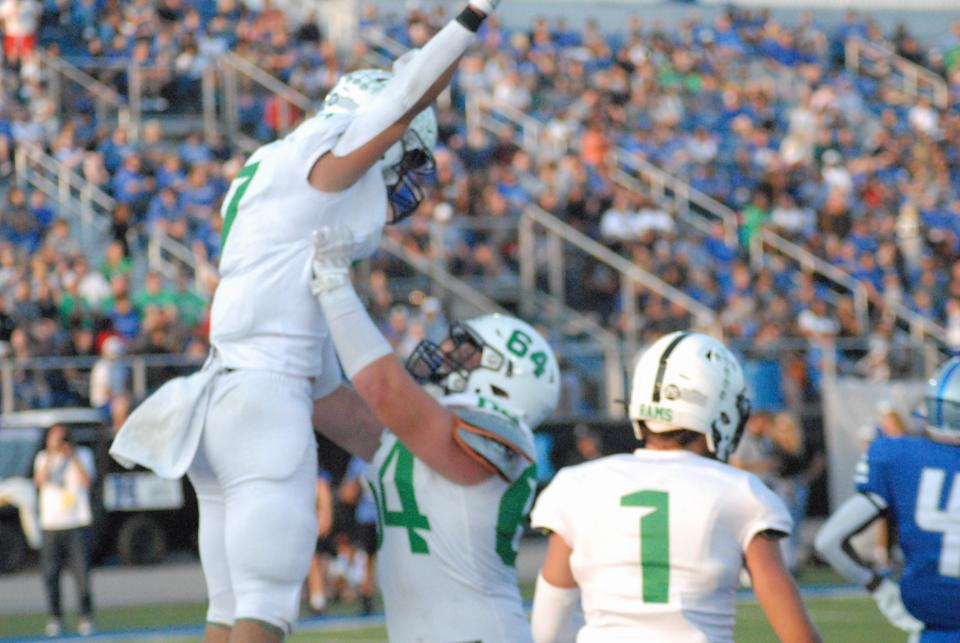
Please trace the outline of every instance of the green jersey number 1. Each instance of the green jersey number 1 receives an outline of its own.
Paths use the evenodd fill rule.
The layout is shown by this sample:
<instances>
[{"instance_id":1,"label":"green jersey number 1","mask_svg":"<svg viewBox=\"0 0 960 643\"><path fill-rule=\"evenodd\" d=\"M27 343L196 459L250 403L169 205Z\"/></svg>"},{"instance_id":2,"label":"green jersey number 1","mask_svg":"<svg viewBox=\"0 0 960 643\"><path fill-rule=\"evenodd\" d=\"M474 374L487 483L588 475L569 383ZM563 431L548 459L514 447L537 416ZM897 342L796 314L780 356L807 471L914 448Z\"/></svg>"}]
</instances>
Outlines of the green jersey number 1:
<instances>
[{"instance_id":1,"label":"green jersey number 1","mask_svg":"<svg viewBox=\"0 0 960 643\"><path fill-rule=\"evenodd\" d=\"M623 507L638 507L642 509L640 520L640 558L642 581L643 601L649 603L667 603L669 599L670 565L669 514L668 492L644 490L622 496L619 503Z\"/></svg>"}]
</instances>

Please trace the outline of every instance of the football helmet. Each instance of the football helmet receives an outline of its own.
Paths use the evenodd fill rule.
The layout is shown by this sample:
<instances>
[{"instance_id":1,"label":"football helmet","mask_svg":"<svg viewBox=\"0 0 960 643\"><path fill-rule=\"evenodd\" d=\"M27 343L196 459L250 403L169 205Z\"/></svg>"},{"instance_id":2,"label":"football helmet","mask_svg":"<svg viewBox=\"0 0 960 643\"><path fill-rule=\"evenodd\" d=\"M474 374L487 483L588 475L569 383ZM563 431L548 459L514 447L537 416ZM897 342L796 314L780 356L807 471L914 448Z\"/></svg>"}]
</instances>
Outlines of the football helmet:
<instances>
[{"instance_id":1,"label":"football helmet","mask_svg":"<svg viewBox=\"0 0 960 643\"><path fill-rule=\"evenodd\" d=\"M634 368L628 412L638 439L642 439L642 427L657 433L684 429L705 435L709 451L719 460L725 462L737 447L750 411L742 369L736 358L719 340L701 333L678 331L660 338L640 355Z\"/></svg>"},{"instance_id":2,"label":"football helmet","mask_svg":"<svg viewBox=\"0 0 960 643\"><path fill-rule=\"evenodd\" d=\"M953 357L942 365L928 382L924 399L926 415L926 431L933 436L955 440L960 439L960 357Z\"/></svg>"},{"instance_id":3,"label":"football helmet","mask_svg":"<svg viewBox=\"0 0 960 643\"><path fill-rule=\"evenodd\" d=\"M437 140L437 123L433 108L429 107L417 115L401 139L388 149L381 160L381 166L393 215L388 223L396 223L413 213L425 196L423 183L431 177L435 169L432 152ZM320 111L321 116L355 112L371 102L393 76L391 72L379 69L363 69L343 75L326 96Z\"/></svg>"},{"instance_id":4,"label":"football helmet","mask_svg":"<svg viewBox=\"0 0 960 643\"><path fill-rule=\"evenodd\" d=\"M407 370L422 384L432 384L441 388L443 394L473 393L489 399L506 412L517 415L533 429L554 410L558 402L560 390L560 375L557 360L549 344L533 327L516 317L492 314L450 324L448 339L439 345L427 339L419 343L407 361Z\"/></svg>"}]
</instances>

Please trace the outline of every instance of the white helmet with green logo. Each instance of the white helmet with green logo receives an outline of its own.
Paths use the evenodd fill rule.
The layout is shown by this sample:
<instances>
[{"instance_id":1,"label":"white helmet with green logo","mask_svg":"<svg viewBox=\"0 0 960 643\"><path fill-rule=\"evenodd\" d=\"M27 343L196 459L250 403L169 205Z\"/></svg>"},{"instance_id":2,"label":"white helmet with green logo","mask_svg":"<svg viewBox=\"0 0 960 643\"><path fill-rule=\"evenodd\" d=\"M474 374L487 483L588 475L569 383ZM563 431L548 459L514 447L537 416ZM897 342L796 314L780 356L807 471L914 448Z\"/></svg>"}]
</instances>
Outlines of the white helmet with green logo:
<instances>
[{"instance_id":1,"label":"white helmet with green logo","mask_svg":"<svg viewBox=\"0 0 960 643\"><path fill-rule=\"evenodd\" d=\"M658 433L684 429L705 435L708 448L717 459L725 462L736 448L750 411L742 368L731 352L717 339L701 333L678 331L660 338L640 355L634 368L628 412L638 438L642 438L642 428Z\"/></svg>"},{"instance_id":2,"label":"white helmet with green logo","mask_svg":"<svg viewBox=\"0 0 960 643\"><path fill-rule=\"evenodd\" d=\"M419 382L440 385L445 395L472 393L491 400L504 411L517 415L533 429L553 411L559 401L560 385L560 371L554 352L540 333L527 323L515 317L493 314L451 324L448 338L449 344L439 345L428 340L421 341L408 360L407 368Z\"/></svg>"}]
</instances>

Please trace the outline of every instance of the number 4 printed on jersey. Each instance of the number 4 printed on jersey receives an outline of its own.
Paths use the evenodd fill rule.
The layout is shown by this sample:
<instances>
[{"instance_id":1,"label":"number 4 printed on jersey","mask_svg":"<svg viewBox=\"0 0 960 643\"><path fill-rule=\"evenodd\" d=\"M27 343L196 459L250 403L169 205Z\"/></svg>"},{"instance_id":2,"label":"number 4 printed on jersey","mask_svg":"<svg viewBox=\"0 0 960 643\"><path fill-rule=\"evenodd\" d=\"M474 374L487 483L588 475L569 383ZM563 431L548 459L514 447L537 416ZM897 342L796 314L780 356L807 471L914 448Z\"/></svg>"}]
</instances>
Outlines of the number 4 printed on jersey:
<instances>
[{"instance_id":1,"label":"number 4 printed on jersey","mask_svg":"<svg viewBox=\"0 0 960 643\"><path fill-rule=\"evenodd\" d=\"M960 577L960 475L954 474L945 510L940 510L940 500L943 494L946 477L946 470L938 468L924 468L922 471L916 500L915 521L919 528L926 531L942 534L942 542L938 568L941 575L955 578Z\"/></svg>"},{"instance_id":2,"label":"number 4 printed on jersey","mask_svg":"<svg viewBox=\"0 0 960 643\"><path fill-rule=\"evenodd\" d=\"M430 530L430 524L427 516L421 513L416 499L413 481L414 469L414 456L398 441L392 447L379 470L379 494L375 494L380 505L378 514L381 518L381 528L396 527L406 528L412 554L430 554L426 540L416 530ZM389 484L392 480L401 508L396 512L389 508L391 496L388 494Z\"/></svg>"}]
</instances>

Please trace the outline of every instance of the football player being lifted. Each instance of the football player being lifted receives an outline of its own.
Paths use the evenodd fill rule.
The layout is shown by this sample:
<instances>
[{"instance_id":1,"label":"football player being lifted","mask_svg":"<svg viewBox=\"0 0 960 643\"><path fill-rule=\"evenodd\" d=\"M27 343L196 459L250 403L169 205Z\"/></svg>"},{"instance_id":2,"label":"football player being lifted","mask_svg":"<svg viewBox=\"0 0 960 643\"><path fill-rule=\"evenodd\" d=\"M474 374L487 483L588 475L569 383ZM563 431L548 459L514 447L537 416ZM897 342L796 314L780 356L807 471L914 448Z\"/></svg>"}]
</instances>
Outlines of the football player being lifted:
<instances>
[{"instance_id":1,"label":"football player being lifted","mask_svg":"<svg viewBox=\"0 0 960 643\"><path fill-rule=\"evenodd\" d=\"M820 555L848 580L865 586L886 618L897 628L919 635L920 642L931 643L960 640L960 536L960 357L954 357L941 366L928 383L924 400L926 413L924 435L893 438L878 437L871 444L855 472L856 493L833 514L817 534L815 545ZM848 543L849 539L881 517L890 517L904 555L905 565L900 583L882 575L858 558Z\"/></svg>"},{"instance_id":2,"label":"football player being lifted","mask_svg":"<svg viewBox=\"0 0 960 643\"><path fill-rule=\"evenodd\" d=\"M794 643L820 640L805 610L796 587L783 562L777 540L789 534L792 521L784 504L755 476L724 463L736 447L749 412L741 366L725 346L711 336L690 332L675 332L659 339L638 358L633 375L628 413L637 437L645 445L631 454L614 455L561 470L540 495L531 514L531 525L549 532L548 548L536 589L532 620L534 641L665 641L690 643L732 641L739 576L744 563L751 576L754 591L779 640ZM581 602L586 623L577 635Z\"/></svg>"},{"instance_id":3,"label":"football player being lifted","mask_svg":"<svg viewBox=\"0 0 960 643\"><path fill-rule=\"evenodd\" d=\"M419 179L430 170L437 126L430 105L447 85L463 52L476 40L476 31L499 0L474 0L422 47L397 60L393 72L367 70L348 74L338 82L319 113L282 138L257 149L235 177L224 199L220 280L211 308L211 356L201 373L171 381L137 408L117 437L112 452L124 461L142 464L164 476L179 477L187 471L197 493L200 516L199 546L209 597L205 641L279 641L290 631L298 616L300 594L316 541L315 500L316 452L310 417L314 414L352 426L380 424L351 388L343 384L323 312L310 290L313 249L308 235L322 225L349 225L357 236L348 261L369 255L377 248L384 224L397 221L413 211L422 195Z\"/></svg>"},{"instance_id":4,"label":"football player being lifted","mask_svg":"<svg viewBox=\"0 0 960 643\"><path fill-rule=\"evenodd\" d=\"M536 485L532 429L555 408L559 394L559 367L551 348L536 330L513 316L489 315L450 325L449 337L439 345L424 340L413 352L405 370L361 304L347 275L353 237L348 228L321 231L317 236L314 288L327 316L331 334L342 363L357 390L387 429L374 431L345 428L343 423L316 416L314 426L349 452L370 462L367 479L375 496L381 529L377 576L384 599L390 641L530 641L530 632L517 585L515 561L521 526L530 507Z\"/></svg>"}]
</instances>

